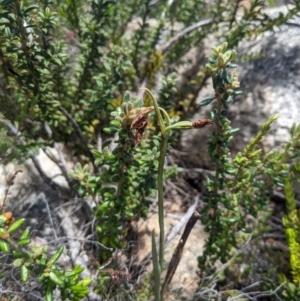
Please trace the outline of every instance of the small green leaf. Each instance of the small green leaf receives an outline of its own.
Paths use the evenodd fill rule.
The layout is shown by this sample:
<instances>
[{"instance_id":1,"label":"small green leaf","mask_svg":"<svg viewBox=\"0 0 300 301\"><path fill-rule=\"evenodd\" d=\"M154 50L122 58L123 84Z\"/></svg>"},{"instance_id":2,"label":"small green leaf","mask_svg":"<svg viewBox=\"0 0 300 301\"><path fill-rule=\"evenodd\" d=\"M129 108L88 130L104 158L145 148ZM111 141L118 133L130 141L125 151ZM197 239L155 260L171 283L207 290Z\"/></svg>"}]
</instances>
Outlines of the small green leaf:
<instances>
[{"instance_id":1,"label":"small green leaf","mask_svg":"<svg viewBox=\"0 0 300 301\"><path fill-rule=\"evenodd\" d=\"M204 99L202 102L201 100L200 106L204 106L209 104L216 98L208 98Z\"/></svg>"},{"instance_id":2,"label":"small green leaf","mask_svg":"<svg viewBox=\"0 0 300 301\"><path fill-rule=\"evenodd\" d=\"M80 292L74 292L74 294L76 297L81 299L85 297L89 292L89 290L85 290L87 289L83 290Z\"/></svg>"},{"instance_id":3,"label":"small green leaf","mask_svg":"<svg viewBox=\"0 0 300 301\"><path fill-rule=\"evenodd\" d=\"M121 126L121 123L117 120L112 120L110 123L110 125L117 128Z\"/></svg>"},{"instance_id":4,"label":"small green leaf","mask_svg":"<svg viewBox=\"0 0 300 301\"><path fill-rule=\"evenodd\" d=\"M29 244L30 243L30 239L22 239L24 240L20 240L18 243L19 246L24 246Z\"/></svg>"},{"instance_id":5,"label":"small green leaf","mask_svg":"<svg viewBox=\"0 0 300 301\"><path fill-rule=\"evenodd\" d=\"M39 8L38 5L33 5L31 6L25 10L24 9L23 14L25 14L35 9L38 9ZM28 28L28 26L25 27Z\"/></svg>"},{"instance_id":6,"label":"small green leaf","mask_svg":"<svg viewBox=\"0 0 300 301\"><path fill-rule=\"evenodd\" d=\"M48 284L47 290L46 288L46 293L45 297L46 301L53 301L53 289L50 284L49 286Z\"/></svg>"},{"instance_id":7,"label":"small green leaf","mask_svg":"<svg viewBox=\"0 0 300 301\"><path fill-rule=\"evenodd\" d=\"M0 22L0 24L7 24L11 22L7 19L3 17L1 17Z\"/></svg>"},{"instance_id":8,"label":"small green leaf","mask_svg":"<svg viewBox=\"0 0 300 301\"><path fill-rule=\"evenodd\" d=\"M29 269L24 265L22 265L21 270L21 280L24 282L28 282L30 273L29 274Z\"/></svg>"},{"instance_id":9,"label":"small green leaf","mask_svg":"<svg viewBox=\"0 0 300 301\"><path fill-rule=\"evenodd\" d=\"M63 246L59 248L49 260L47 264L47 266L51 266L53 264L58 260L62 253L64 249L64 247Z\"/></svg>"},{"instance_id":10,"label":"small green leaf","mask_svg":"<svg viewBox=\"0 0 300 301\"><path fill-rule=\"evenodd\" d=\"M227 174L235 174L236 173L236 169L232 168L231 169L229 168L224 172Z\"/></svg>"},{"instance_id":11,"label":"small green leaf","mask_svg":"<svg viewBox=\"0 0 300 301\"><path fill-rule=\"evenodd\" d=\"M239 128L235 128L228 131L230 132L228 133L232 134L239 131L240 129Z\"/></svg>"},{"instance_id":12,"label":"small green leaf","mask_svg":"<svg viewBox=\"0 0 300 301\"><path fill-rule=\"evenodd\" d=\"M225 92L222 96L222 100L225 101L227 101L229 97L229 94Z\"/></svg>"},{"instance_id":13,"label":"small green leaf","mask_svg":"<svg viewBox=\"0 0 300 301\"><path fill-rule=\"evenodd\" d=\"M209 58L208 61L209 63L214 65L217 64L217 60L213 58Z\"/></svg>"},{"instance_id":14,"label":"small green leaf","mask_svg":"<svg viewBox=\"0 0 300 301\"><path fill-rule=\"evenodd\" d=\"M226 83L230 85L231 83L232 85L232 79L230 75L228 73L228 75L224 80Z\"/></svg>"},{"instance_id":15,"label":"small green leaf","mask_svg":"<svg viewBox=\"0 0 300 301\"><path fill-rule=\"evenodd\" d=\"M3 234L7 234L7 230L3 228L0 228L0 236L5 235Z\"/></svg>"},{"instance_id":16,"label":"small green leaf","mask_svg":"<svg viewBox=\"0 0 300 301\"><path fill-rule=\"evenodd\" d=\"M8 242L2 239L0 239L0 251L2 251L2 252L7 254L7 252L8 254L10 250L10 246Z\"/></svg>"},{"instance_id":17,"label":"small green leaf","mask_svg":"<svg viewBox=\"0 0 300 301\"><path fill-rule=\"evenodd\" d=\"M107 134L114 134L119 131L118 130L118 129L114 127L110 127L108 128L104 128L103 131Z\"/></svg>"},{"instance_id":18,"label":"small green leaf","mask_svg":"<svg viewBox=\"0 0 300 301\"><path fill-rule=\"evenodd\" d=\"M242 91L240 90L235 90L235 92L234 90L232 94L236 96L242 94Z\"/></svg>"},{"instance_id":19,"label":"small green leaf","mask_svg":"<svg viewBox=\"0 0 300 301\"><path fill-rule=\"evenodd\" d=\"M14 250L13 253L13 257L16 258L21 258L25 255L23 254L25 253L21 252Z\"/></svg>"},{"instance_id":20,"label":"small green leaf","mask_svg":"<svg viewBox=\"0 0 300 301\"><path fill-rule=\"evenodd\" d=\"M27 227L23 232L20 237L18 244L18 245L22 246L26 245L30 243L29 234L30 236L30 227Z\"/></svg>"},{"instance_id":21,"label":"small green leaf","mask_svg":"<svg viewBox=\"0 0 300 301\"><path fill-rule=\"evenodd\" d=\"M8 229L8 233L11 233L17 230L24 224L25 220L23 217L22 219L20 219L16 221L13 224L12 223Z\"/></svg>"},{"instance_id":22,"label":"small green leaf","mask_svg":"<svg viewBox=\"0 0 300 301\"><path fill-rule=\"evenodd\" d=\"M141 98L137 98L139 99L134 100L133 104L134 106L134 108L140 108L143 104L143 100Z\"/></svg>"},{"instance_id":23,"label":"small green leaf","mask_svg":"<svg viewBox=\"0 0 300 301\"><path fill-rule=\"evenodd\" d=\"M57 274L52 271L51 271L49 275L49 277L51 281L59 286L63 287L64 285L64 281L60 278L59 278Z\"/></svg>"},{"instance_id":24,"label":"small green leaf","mask_svg":"<svg viewBox=\"0 0 300 301\"><path fill-rule=\"evenodd\" d=\"M65 272L65 277L70 277L80 274L83 270L84 272L84 268L79 265L77 265L72 269L74 270Z\"/></svg>"},{"instance_id":25,"label":"small green leaf","mask_svg":"<svg viewBox=\"0 0 300 301\"><path fill-rule=\"evenodd\" d=\"M25 239L29 239L30 229L30 227L27 227L23 232L20 237L20 241Z\"/></svg>"},{"instance_id":26,"label":"small green leaf","mask_svg":"<svg viewBox=\"0 0 300 301\"><path fill-rule=\"evenodd\" d=\"M0 227L5 225L5 224L8 220L8 218L4 215L0 215Z\"/></svg>"},{"instance_id":27,"label":"small green leaf","mask_svg":"<svg viewBox=\"0 0 300 301\"><path fill-rule=\"evenodd\" d=\"M19 258L13 261L13 266L16 267L20 267L22 265L23 261L23 259Z\"/></svg>"},{"instance_id":28,"label":"small green leaf","mask_svg":"<svg viewBox=\"0 0 300 301\"><path fill-rule=\"evenodd\" d=\"M111 71L111 67L110 66L107 62L103 62L103 65L106 70L107 71Z\"/></svg>"},{"instance_id":29,"label":"small green leaf","mask_svg":"<svg viewBox=\"0 0 300 301\"><path fill-rule=\"evenodd\" d=\"M79 284L83 286L83 287L87 287L90 286L91 282L91 279L90 278L86 278L82 280L77 284Z\"/></svg>"},{"instance_id":30,"label":"small green leaf","mask_svg":"<svg viewBox=\"0 0 300 301\"><path fill-rule=\"evenodd\" d=\"M117 159L115 158L111 158L109 159L104 159L106 160L102 163L104 163L108 165L112 165L116 163L117 161Z\"/></svg>"},{"instance_id":31,"label":"small green leaf","mask_svg":"<svg viewBox=\"0 0 300 301\"><path fill-rule=\"evenodd\" d=\"M34 258L37 258L44 254L48 251L48 246L45 245L38 247L34 245L32 245L31 247L32 253L33 251Z\"/></svg>"},{"instance_id":32,"label":"small green leaf","mask_svg":"<svg viewBox=\"0 0 300 301\"><path fill-rule=\"evenodd\" d=\"M296 287L293 283L289 282L288 285L289 290L293 293L295 292L296 288Z\"/></svg>"},{"instance_id":33,"label":"small green leaf","mask_svg":"<svg viewBox=\"0 0 300 301\"><path fill-rule=\"evenodd\" d=\"M239 66L237 64L231 63L227 63L226 67L229 68L236 68Z\"/></svg>"},{"instance_id":34,"label":"small green leaf","mask_svg":"<svg viewBox=\"0 0 300 301\"><path fill-rule=\"evenodd\" d=\"M70 289L71 289L73 293L80 293L86 289L82 286L83 285L78 284L75 285L70 287Z\"/></svg>"},{"instance_id":35,"label":"small green leaf","mask_svg":"<svg viewBox=\"0 0 300 301\"><path fill-rule=\"evenodd\" d=\"M120 115L120 113L116 111L114 111L109 114L113 117L116 117Z\"/></svg>"}]
</instances>

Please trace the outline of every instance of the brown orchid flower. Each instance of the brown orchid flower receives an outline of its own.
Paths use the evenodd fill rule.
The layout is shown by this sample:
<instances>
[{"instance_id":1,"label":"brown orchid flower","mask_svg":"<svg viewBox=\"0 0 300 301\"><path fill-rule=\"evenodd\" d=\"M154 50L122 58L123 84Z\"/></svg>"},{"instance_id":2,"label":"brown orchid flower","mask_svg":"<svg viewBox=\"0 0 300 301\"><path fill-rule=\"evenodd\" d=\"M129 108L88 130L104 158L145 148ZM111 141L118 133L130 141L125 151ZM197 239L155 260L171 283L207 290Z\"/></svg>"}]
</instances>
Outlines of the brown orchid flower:
<instances>
[{"instance_id":1,"label":"brown orchid flower","mask_svg":"<svg viewBox=\"0 0 300 301\"><path fill-rule=\"evenodd\" d=\"M137 115L136 115L132 121L131 126L131 130L134 129L138 129L144 126L145 121L147 121L147 116L153 109L153 107L147 107L142 109L141 110Z\"/></svg>"},{"instance_id":2,"label":"brown orchid flower","mask_svg":"<svg viewBox=\"0 0 300 301\"><path fill-rule=\"evenodd\" d=\"M209 119L199 119L201 120L194 121L192 124L193 128L202 128L206 126L207 125L212 125L213 123L213 121Z\"/></svg>"},{"instance_id":3,"label":"brown orchid flower","mask_svg":"<svg viewBox=\"0 0 300 301\"><path fill-rule=\"evenodd\" d=\"M136 115L131 124L131 130L136 130L136 132L134 138L135 144L134 148L136 148L139 144L142 138L144 131L147 126L147 120L148 122L147 116L153 109L153 107L146 107L148 108L144 108Z\"/></svg>"}]
</instances>

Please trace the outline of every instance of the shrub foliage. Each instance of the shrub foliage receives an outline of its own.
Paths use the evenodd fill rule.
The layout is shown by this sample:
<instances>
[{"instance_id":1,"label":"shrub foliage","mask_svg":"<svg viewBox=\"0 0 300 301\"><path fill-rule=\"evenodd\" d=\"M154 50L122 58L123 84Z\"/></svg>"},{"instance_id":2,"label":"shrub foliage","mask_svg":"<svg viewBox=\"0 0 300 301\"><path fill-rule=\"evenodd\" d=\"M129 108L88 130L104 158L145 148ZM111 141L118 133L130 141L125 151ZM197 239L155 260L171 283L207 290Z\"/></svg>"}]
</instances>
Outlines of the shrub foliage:
<instances>
[{"instance_id":1,"label":"shrub foliage","mask_svg":"<svg viewBox=\"0 0 300 301\"><path fill-rule=\"evenodd\" d=\"M14 0L1 0L0 5L0 63L1 67L0 98L4 123L17 140L8 152L11 158L33 157L35 150L63 142L76 164L71 174L76 183L69 181L70 189L74 189L83 197L91 197L94 202L94 213L99 241L109 248L125 248L126 236L131 222L147 215L151 198L155 197L158 188L160 228L160 237L158 254L153 236L154 294L157 301L164 298L165 284L161 290L161 273L164 268L163 251L164 240L163 217L163 176L172 176L177 172L174 168L164 172L164 158L174 130L196 127L188 121L178 121L179 117L198 108L196 101L198 93L211 75L215 94L201 102L200 107L215 101L216 105L207 123L214 123L215 129L209 140L208 149L215 171L207 180L207 191L204 197L205 206L200 218L209 234L203 255L198 258L201 280L199 292L214 281L217 263L227 263L257 231L245 223L248 215L258 218L263 210L267 210L270 198L274 189L285 185L288 212L283 221L290 249L291 269L293 278L289 284L298 283L298 232L292 227L299 222L291 186L299 174L299 128L295 125L291 130L291 138L283 151L263 153L258 144L276 119L273 115L262 126L260 131L234 159L230 156L229 145L236 130L231 128L227 114L234 96L240 93L234 61L236 54L233 48L283 24L299 12L300 2L296 0L286 14L272 18L263 11L270 5L266 1L256 0L247 2L230 0L209 2L201 0L168 1L132 0L125 1L109 0L22 1ZM30 242L27 232L15 243L6 239L16 222L9 223L2 211L0 247L2 252L10 254L10 246L16 247L17 253L11 253L21 270L21 279L28 280L30 270L38 264L39 272L34 276L47 283L44 292L51 298L53 290L58 286L66 299L72 286L81 285L81 298L88 293L86 287L89 281L82 283L78 280L82 268L76 267L69 273L49 263L45 250L21 250L17 246L24 237ZM204 67L206 42L212 37L221 45L212 49L214 53ZM112 254L102 250L98 261L103 262ZM155 91L158 100L150 93L144 93L148 89ZM0 146L5 152L7 141ZM54 282L53 273L59 277Z\"/></svg>"}]
</instances>

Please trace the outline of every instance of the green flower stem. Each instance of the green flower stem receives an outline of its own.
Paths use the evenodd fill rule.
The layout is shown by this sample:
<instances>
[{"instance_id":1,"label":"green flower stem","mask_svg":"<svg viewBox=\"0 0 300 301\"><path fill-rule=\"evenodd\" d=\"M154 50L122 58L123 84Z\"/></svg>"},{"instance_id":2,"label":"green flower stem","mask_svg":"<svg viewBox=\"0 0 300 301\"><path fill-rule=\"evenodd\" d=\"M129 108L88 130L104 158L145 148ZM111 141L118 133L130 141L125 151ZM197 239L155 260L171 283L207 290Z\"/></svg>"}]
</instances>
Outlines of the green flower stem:
<instances>
[{"instance_id":1,"label":"green flower stem","mask_svg":"<svg viewBox=\"0 0 300 301\"><path fill-rule=\"evenodd\" d=\"M155 291L155 301L163 301L163 291L160 291L160 282L158 278L160 278L160 272L157 271L163 271L164 261L164 248L165 240L164 217L164 205L163 184L164 166L166 153L168 144L168 140L172 129L189 129L193 128L192 122L188 121L184 121L176 123L171 126L171 121L169 115L163 108L159 107L152 93L148 89L144 89L148 92L152 99L154 108L162 134L162 138L160 146L160 152L158 170L157 186L158 192L158 206L159 226L160 230L159 239L159 248L158 263L157 258L153 258L154 269L156 272L155 283L154 287ZM152 248L156 249L153 233L152 242ZM154 257L154 251L153 256Z\"/></svg>"},{"instance_id":2,"label":"green flower stem","mask_svg":"<svg viewBox=\"0 0 300 301\"><path fill-rule=\"evenodd\" d=\"M178 122L172 125L166 127L165 130L166 132L172 129L191 129L193 128L192 123L193 122L187 121L180 121L182 122Z\"/></svg>"},{"instance_id":3,"label":"green flower stem","mask_svg":"<svg viewBox=\"0 0 300 301\"><path fill-rule=\"evenodd\" d=\"M164 205L163 184L164 166L167 147L168 145L168 139L170 135L170 130L166 130L171 127L171 122L169 117L167 113L164 109L159 107L152 93L148 89L144 89L148 92L152 99L155 112L158 120L162 135L162 140L160 146L160 153L158 169L157 187L158 191L158 204L159 226L160 230L159 239L159 270L162 271L164 263L164 245L165 241L164 222ZM160 290L160 285L156 278L155 295L155 301L161 301L163 297L159 292ZM166 127L162 117L162 113L165 117Z\"/></svg>"},{"instance_id":4,"label":"green flower stem","mask_svg":"<svg viewBox=\"0 0 300 301\"><path fill-rule=\"evenodd\" d=\"M161 270L163 270L164 256L164 244L165 240L164 229L164 205L163 184L163 180L164 164L165 158L168 142L168 140L170 132L167 132L165 137L162 137L162 139L160 147L160 153L158 171L158 203L159 225L160 229L159 244L159 262Z\"/></svg>"},{"instance_id":5,"label":"green flower stem","mask_svg":"<svg viewBox=\"0 0 300 301\"><path fill-rule=\"evenodd\" d=\"M167 124L167 126L170 126L171 122L170 123L170 119L167 113L167 112L158 106L158 104L154 97L154 96L151 91L146 88L140 88L148 92L152 99L155 112L158 119L158 121L161 131L163 137L165 137L166 134L164 122L161 114L160 111L162 111L165 117L167 116L166 120Z\"/></svg>"},{"instance_id":6,"label":"green flower stem","mask_svg":"<svg viewBox=\"0 0 300 301\"><path fill-rule=\"evenodd\" d=\"M155 232L153 229L152 234L152 257L154 273L154 289L155 301L161 301L160 283L161 277L161 270L160 265L158 259L156 244L155 239Z\"/></svg>"},{"instance_id":7,"label":"green flower stem","mask_svg":"<svg viewBox=\"0 0 300 301\"><path fill-rule=\"evenodd\" d=\"M165 127L162 116L160 111L162 111L165 118L166 118L167 126L171 125L170 119L166 111L158 106L157 102L150 90L144 89L148 92L152 99L155 111L160 127L162 135L162 139L160 147L160 153L158 171L158 203L159 225L160 229L159 242L159 261L160 269L163 270L164 256L164 242L165 238L164 231L164 206L163 185L163 181L164 163L167 147L168 138L170 133L166 133Z\"/></svg>"},{"instance_id":8,"label":"green flower stem","mask_svg":"<svg viewBox=\"0 0 300 301\"><path fill-rule=\"evenodd\" d=\"M167 128L171 125L171 121L168 114L163 108L159 107L158 107L159 109L163 114L165 118L167 125L167 127L165 127L165 131L167 131Z\"/></svg>"}]
</instances>

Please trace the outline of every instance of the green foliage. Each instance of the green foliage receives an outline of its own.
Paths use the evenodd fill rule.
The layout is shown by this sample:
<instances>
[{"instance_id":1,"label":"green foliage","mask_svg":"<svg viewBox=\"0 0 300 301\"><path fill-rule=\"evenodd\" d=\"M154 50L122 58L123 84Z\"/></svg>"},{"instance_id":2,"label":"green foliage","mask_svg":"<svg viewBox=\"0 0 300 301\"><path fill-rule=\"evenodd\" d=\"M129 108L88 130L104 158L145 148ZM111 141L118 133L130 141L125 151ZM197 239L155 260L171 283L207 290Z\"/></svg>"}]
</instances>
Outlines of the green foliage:
<instances>
[{"instance_id":1,"label":"green foliage","mask_svg":"<svg viewBox=\"0 0 300 301\"><path fill-rule=\"evenodd\" d=\"M24 219L14 220L11 212L7 212L0 215L0 252L11 256L13 260L11 268L19 270L21 281L25 284L30 282L32 278L36 279L41 285L40 289L44 294L46 300L49 301L53 300L53 294L54 290L59 289L61 294L62 300L80 300L86 296L89 292L88 287L91 283L91 279L87 278L80 280L80 275L84 269L77 265L72 269L68 271L61 268L56 263L64 251L64 247L59 247L51 257L48 256L48 245L37 246L30 242L30 228L28 227L19 235L17 230L22 227L26 220Z\"/></svg>"},{"instance_id":2,"label":"green foliage","mask_svg":"<svg viewBox=\"0 0 300 301\"><path fill-rule=\"evenodd\" d=\"M76 170L70 175L78 181L78 189L84 195L92 195L95 199L100 196L101 201L95 208L95 215L97 219L97 230L100 242L110 248L123 248L128 227L130 220L146 217L150 203L147 199L155 196L157 185L156 180L160 185L160 198L162 198L163 172L164 166L163 162L171 129L184 129L193 128L194 124L188 121L178 122L171 124L171 120L165 110L159 107L153 98L154 106L144 107L142 99L132 99L127 91L124 95L122 105L110 114L115 118L110 122L110 126L103 130L108 134L113 134L119 139L113 141L114 145L112 150L106 147L101 152L93 150L96 159L95 164L100 170L99 176L91 176L87 165L83 167L77 163ZM156 111L156 118L159 122L160 134L152 130L148 123L148 116L152 111ZM103 250L101 254L103 260L110 254ZM148 139L144 139L142 135L152 136ZM159 111L163 112L163 118ZM160 157L160 165L157 164ZM149 123L153 120L149 118ZM172 171L168 173L172 175Z\"/></svg>"},{"instance_id":3,"label":"green foliage","mask_svg":"<svg viewBox=\"0 0 300 301\"><path fill-rule=\"evenodd\" d=\"M233 96L241 92L235 90L239 85L236 73L230 70L234 65L228 60L233 54L226 50L226 44L213 49L215 53L209 60L208 68L212 71L212 77L215 96L204 100L201 105L206 105L216 100L216 107L211 114L215 125L215 130L209 138L208 151L215 168L215 174L207 178L207 192L204 199L207 205L201 213L201 220L205 225L205 231L209 233L203 254L198 259L201 277L215 273L219 261L224 264L230 261L250 238L254 238L262 232L257 232L267 216L270 197L275 188L283 186L283 179L287 176L288 164L295 160L299 160L299 127L294 126L291 130L292 137L282 152L271 151L263 155L260 145L260 142L270 129L277 116L271 116L269 120L262 125L260 130L257 134L248 144L243 151L237 154L235 158L230 157L229 144L233 138L233 133L237 130L230 127L230 122L226 116ZM246 224L249 216L261 220L255 228L252 223ZM209 285L207 281L203 281L202 285ZM264 217L261 212L265 212Z\"/></svg>"},{"instance_id":4,"label":"green foliage","mask_svg":"<svg viewBox=\"0 0 300 301\"><path fill-rule=\"evenodd\" d=\"M2 1L0 7L0 55L3 79L0 96L3 115L17 129L24 140L12 149L16 154L25 156L37 148L51 146L56 142L63 142L81 162L83 166L89 162L93 165L93 170L82 168L83 174L79 175L81 167L77 166L74 177L79 181L80 192L84 195L90 194L100 200L95 210L100 240L114 247L124 246L118 237L110 235L112 230L123 235L129 218L145 216L148 205L145 197L153 194L155 178L152 172L155 168L159 136L150 141L144 140L133 161L130 148L133 137L125 126L120 132L116 124L107 129L114 116L110 115L119 107L122 95L128 90L135 91L142 84L148 87L157 87L162 76L162 87L157 91L160 96L159 104L173 115L183 106L187 109L193 106L197 89L205 84L208 73L199 67L192 66L193 71L189 81L176 85L176 74L180 67L188 63L187 54L193 46L198 47L209 34L219 31L221 40L227 40L230 46L237 45L243 38L247 39L281 24L296 13L297 9L291 9L286 17L281 16L272 20L261 11L267 5L262 1L252 1L241 18L236 18L240 2L231 1L219 2L209 4L201 0L193 1L175 1L170 4L159 1L154 4L150 1L87 1L51 1L34 2L30 1ZM108 152L107 144L102 143L111 137L112 133L119 134L122 146L115 149L113 153ZM231 101L230 89L223 96L224 103ZM122 184L125 167L131 178ZM229 80L225 68L222 80ZM195 11L205 11L205 15L195 13ZM140 180L143 191L139 192ZM112 198L116 190L118 195Z\"/></svg>"},{"instance_id":5,"label":"green foliage","mask_svg":"<svg viewBox=\"0 0 300 301\"><path fill-rule=\"evenodd\" d=\"M137 129L132 129L132 123L134 119L139 113L143 113L142 100L138 99L132 100L128 92L124 96L122 105L115 111L110 114L115 118L110 122L110 126L103 130L108 134L118 134L112 152L107 146L101 151L94 150L93 153L96 159L95 164L100 170L99 175L95 176L91 176L86 165L83 169L79 164L72 175L79 183L79 190L84 195L88 194L100 197L101 201L95 208L95 215L97 218L97 231L99 235L100 242L109 247L118 248L124 248L125 241L124 239L130 220L146 217L147 212L150 202L147 198L155 196L156 180L155 174L157 169L158 147L160 139L158 135L154 135L152 140L141 140L143 134L139 134ZM103 254L103 258L108 255Z\"/></svg>"},{"instance_id":6,"label":"green foliage","mask_svg":"<svg viewBox=\"0 0 300 301\"><path fill-rule=\"evenodd\" d=\"M209 140L209 152L216 171L214 176L207 179L208 190L205 200L207 204L201 218L209 234L205 252L199 259L200 273L209 274L208 264L212 266L218 260L225 262L230 258L233 247L238 248L248 236L240 233L252 231L244 221L248 213L256 217L265 206L273 188L281 184L287 170L286 163L298 157L294 150L298 142L293 138L282 153L271 152L262 155L258 143L267 132L276 117L271 117L245 150L232 159L228 147L236 130L231 128L226 116L234 96L241 92L237 90L239 83L232 62L236 55L235 50L225 50L253 38L284 23L299 12L299 1L285 14L272 19L263 12L268 2L259 0L248 2L248 8L242 6L243 1L226 0L209 2L201 0L167 1L134 0L124 1L102 0L31 1L5 0L0 2L0 49L1 81L0 88L1 111L6 122L16 129L15 136L21 137L12 149L12 154L27 157L34 150L51 146L56 142L63 142L78 162L71 176L77 180L76 187L83 197L91 196L95 202L94 211L99 239L104 245L114 248L124 248L126 234L131 221L146 216L149 205L149 197L154 197L158 189L160 228L159 254L154 255L156 264L156 298L161 299L158 268L163 269L164 241L163 214L163 196L164 160L172 131L176 129L189 129L195 125L188 121L178 121L178 115L196 108L195 101L199 91L211 74L216 95L203 101L201 106L216 101L217 107L210 116L217 128ZM72 277L52 263L46 273L40 271L46 294L50 297L55 287L60 287L64 297L64 288L79 290L86 285L78 281L79 268ZM226 43L213 49L215 53L206 68L197 65L201 57L196 56L196 63L187 55L193 47L200 48L211 34L216 35L218 40ZM48 262L44 255L45 251L35 259L30 257L29 267L21 263L21 278L26 281L33 265L47 266ZM139 96L131 98L127 91L138 92L140 86L156 89L159 98L158 105L152 97L147 97L143 103ZM9 253L13 245L5 238L19 224L13 224L11 229L4 223L0 247L3 253ZM16 243L19 248L29 248L28 252L35 253L30 248L29 229L26 229ZM178 81L177 75L181 67L191 64L187 79ZM107 259L110 253L101 250L101 260ZM200 122L200 127L211 122L207 120ZM299 171L299 166L295 164L293 172ZM148 116L152 110L156 117ZM19 259L27 258L23 253Z\"/></svg>"},{"instance_id":7,"label":"green foliage","mask_svg":"<svg viewBox=\"0 0 300 301\"><path fill-rule=\"evenodd\" d=\"M300 212L296 208L296 202L291 181L287 177L284 183L284 187L287 205L287 214L283 218L283 224L285 228L285 232L287 237L287 241L289 246L290 256L290 261L291 271L293 278L294 283L300 283L300 271L299 267L300 257L299 246L300 248L299 239L299 230L300 220L299 216Z\"/></svg>"},{"instance_id":8,"label":"green foliage","mask_svg":"<svg viewBox=\"0 0 300 301\"><path fill-rule=\"evenodd\" d=\"M300 182L300 162L299 157L300 147L299 143L300 133L300 126L293 125L291 132L291 141L286 145L284 155L294 160L294 164L289 168L287 177L284 178L284 189L286 201L287 214L282 219L289 248L290 265L290 269L292 276L292 282L284 275L279 275L280 282L286 282L285 288L282 295L290 300L295 300L299 299L300 293L300 272L299 268L300 262L300 231L299 233L300 225L300 212L297 207L297 203L293 189L293 182Z\"/></svg>"},{"instance_id":9,"label":"green foliage","mask_svg":"<svg viewBox=\"0 0 300 301\"><path fill-rule=\"evenodd\" d=\"M192 108L200 82L200 89L204 84L208 73L195 66L188 82L180 84L175 95L176 73L182 65L189 61L186 55L193 46L199 46L209 34L217 32L221 40L226 40L231 47L236 45L244 39L254 38L260 33L280 25L297 13L298 6L290 10L287 15L271 19L262 10L267 4L263 1L252 1L240 19L236 17L239 12L241 1L228 1L207 3L203 0L191 1L173 1L171 5L163 1L152 2L131 0L127 2L102 0L98 1L58 1L53 0L40 2L24 1L2 1L0 5L0 58L3 78L0 96L4 117L12 122L26 139L27 149L22 148L23 153L36 146L41 147L63 141L77 155L83 155L91 161L95 159L90 149L96 145L99 135L106 137L103 131L110 121L110 113L117 107L117 103L126 90L136 91L143 82L149 89L160 83L160 75L164 76L162 90L157 92L162 96L159 104L169 110L177 110L183 105Z\"/></svg>"}]
</instances>

